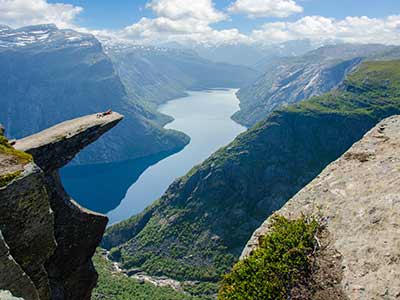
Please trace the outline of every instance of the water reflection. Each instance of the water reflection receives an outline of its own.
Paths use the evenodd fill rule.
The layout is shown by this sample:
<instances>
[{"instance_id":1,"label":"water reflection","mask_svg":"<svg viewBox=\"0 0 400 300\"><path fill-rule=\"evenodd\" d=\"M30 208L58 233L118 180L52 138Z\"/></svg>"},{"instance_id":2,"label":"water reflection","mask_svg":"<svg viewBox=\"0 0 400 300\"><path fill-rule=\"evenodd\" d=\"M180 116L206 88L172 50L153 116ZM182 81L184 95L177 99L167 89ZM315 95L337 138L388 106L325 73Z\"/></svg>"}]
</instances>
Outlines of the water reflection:
<instances>
[{"instance_id":1,"label":"water reflection","mask_svg":"<svg viewBox=\"0 0 400 300\"><path fill-rule=\"evenodd\" d=\"M119 205L121 201L125 196L128 189L140 176L146 169L175 152L170 152L156 155L149 157L115 163L95 165L66 167L61 170L61 175L64 186L70 195L81 205L91 210L105 214Z\"/></svg>"}]
</instances>

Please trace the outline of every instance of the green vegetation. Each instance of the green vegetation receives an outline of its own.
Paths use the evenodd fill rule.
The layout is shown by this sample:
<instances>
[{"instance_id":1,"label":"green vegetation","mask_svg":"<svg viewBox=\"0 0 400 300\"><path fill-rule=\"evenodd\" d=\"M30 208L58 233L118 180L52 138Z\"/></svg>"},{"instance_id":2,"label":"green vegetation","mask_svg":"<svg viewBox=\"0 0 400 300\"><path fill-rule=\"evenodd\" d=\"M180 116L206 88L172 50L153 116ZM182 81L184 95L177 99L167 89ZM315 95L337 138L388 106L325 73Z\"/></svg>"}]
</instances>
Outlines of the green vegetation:
<instances>
[{"instance_id":1,"label":"green vegetation","mask_svg":"<svg viewBox=\"0 0 400 300\"><path fill-rule=\"evenodd\" d=\"M24 152L15 149L9 144L8 140L4 136L0 134L0 154L7 155L5 156L10 156L16 161L12 163L23 165L24 165L32 161L32 156ZM11 173L1 174L0 175L0 187L1 187L5 186L14 179L18 177L22 172L21 170L18 170Z\"/></svg>"},{"instance_id":2,"label":"green vegetation","mask_svg":"<svg viewBox=\"0 0 400 300\"><path fill-rule=\"evenodd\" d=\"M1 175L0 178L0 187L6 186L9 183L16 178L21 175L22 171L16 171L16 172L9 174Z\"/></svg>"},{"instance_id":3,"label":"green vegetation","mask_svg":"<svg viewBox=\"0 0 400 300\"><path fill-rule=\"evenodd\" d=\"M282 300L289 299L292 288L305 280L311 274L311 256L316 246L316 236L319 226L315 220L308 220L304 217L296 220L289 220L280 216L276 216L273 220L270 232L261 239L260 248L253 253L250 257L237 263L234 267L231 273L225 276L222 282L218 298L220 300Z\"/></svg>"},{"instance_id":4,"label":"green vegetation","mask_svg":"<svg viewBox=\"0 0 400 300\"><path fill-rule=\"evenodd\" d=\"M187 295L182 292L179 292L167 287L157 287L149 283L142 283L135 279L127 277L126 275L113 271L112 263L101 254L101 250L98 250L95 255L93 260L97 271L99 273L99 277L97 286L93 293L92 298L94 300L112 299L113 300L126 300L130 299L141 300L198 300L198 298Z\"/></svg>"},{"instance_id":5,"label":"green vegetation","mask_svg":"<svg viewBox=\"0 0 400 300\"><path fill-rule=\"evenodd\" d=\"M197 222L182 221L168 232L156 230L161 227L159 222L155 217L149 221L144 229L139 234L140 239L138 246L144 251L136 251L133 253L126 249L121 249L121 260L122 266L126 269L134 268L138 267L147 272L158 276L165 275L178 280L204 280L217 282L221 274L227 271L227 266L231 266L234 262L234 256L225 252L227 250L217 245L214 247L205 247L201 249L202 253L210 262L210 264L198 263L192 259L189 248L195 251L199 251L200 249L193 249L192 239L193 235L198 236L205 228L206 220L204 219ZM154 245L162 245L164 239L169 239L177 241L166 252L157 254L143 250ZM185 210L167 208L162 212L168 215L173 215L177 217L186 213ZM204 242L200 236L197 242L200 244ZM116 250L112 248L112 253Z\"/></svg>"}]
</instances>

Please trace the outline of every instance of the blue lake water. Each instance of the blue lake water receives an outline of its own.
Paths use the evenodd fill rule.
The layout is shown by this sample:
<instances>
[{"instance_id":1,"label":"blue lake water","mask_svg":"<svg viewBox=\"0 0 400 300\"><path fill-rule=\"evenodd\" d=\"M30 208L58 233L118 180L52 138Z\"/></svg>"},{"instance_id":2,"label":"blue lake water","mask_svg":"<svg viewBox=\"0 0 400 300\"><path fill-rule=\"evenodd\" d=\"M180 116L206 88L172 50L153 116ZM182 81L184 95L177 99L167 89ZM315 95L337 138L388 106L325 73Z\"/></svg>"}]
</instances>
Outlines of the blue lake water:
<instances>
[{"instance_id":1,"label":"blue lake water","mask_svg":"<svg viewBox=\"0 0 400 300\"><path fill-rule=\"evenodd\" d=\"M235 95L236 89L229 89L225 90L216 90L189 92L189 96L172 100L159 107L159 111L175 118L166 128L175 129L184 132L192 138L190 144L181 151L172 155L165 154L142 159L96 166L71 167L63 169L61 173L64 185L69 193L82 205L93 210L107 213L111 224L124 220L140 212L163 194L170 184L177 178L184 175L194 166L200 163L218 149L233 140L240 133L246 129L230 119L231 115L239 109L239 102Z\"/></svg>"}]
</instances>

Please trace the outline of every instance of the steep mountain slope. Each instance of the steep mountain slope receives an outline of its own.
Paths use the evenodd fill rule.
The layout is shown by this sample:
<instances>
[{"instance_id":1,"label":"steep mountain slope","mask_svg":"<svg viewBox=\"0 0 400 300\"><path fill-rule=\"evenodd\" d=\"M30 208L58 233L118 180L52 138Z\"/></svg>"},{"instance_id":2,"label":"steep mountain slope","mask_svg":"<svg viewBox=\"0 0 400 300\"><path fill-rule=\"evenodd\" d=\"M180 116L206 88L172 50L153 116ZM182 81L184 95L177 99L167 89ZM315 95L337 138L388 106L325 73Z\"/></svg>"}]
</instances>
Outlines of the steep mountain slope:
<instances>
[{"instance_id":1,"label":"steep mountain slope","mask_svg":"<svg viewBox=\"0 0 400 300\"><path fill-rule=\"evenodd\" d=\"M193 51L153 47L149 46L131 46L127 44L110 44L105 47L107 52L116 67L117 71L128 91L133 95L145 102L152 102L156 104L162 103L169 99L178 97L184 95L186 90L195 89L193 90L226 87L240 88L255 80L261 73L247 67L215 62L202 58Z\"/></svg>"},{"instance_id":2,"label":"steep mountain slope","mask_svg":"<svg viewBox=\"0 0 400 300\"><path fill-rule=\"evenodd\" d=\"M345 44L343 45L326 46L310 52L301 57L290 57L274 59L260 63L265 70L265 74L259 78L252 84L240 90L238 94L241 110L234 115L235 120L249 127L261 120L274 110L282 106L294 103L315 96L320 95L329 91L336 87L342 82L346 75L366 57L376 57L390 51L396 48L379 45L357 45Z\"/></svg>"},{"instance_id":3,"label":"steep mountain slope","mask_svg":"<svg viewBox=\"0 0 400 300\"><path fill-rule=\"evenodd\" d=\"M279 110L240 136L228 146L221 149L200 165L191 170L187 175L175 181L161 198L142 213L108 229L102 243L103 247L111 250L112 257L120 261L125 268L139 268L153 275L165 275L181 280L217 281L239 256L250 235L273 211L278 209L289 199L316 176L329 163L341 155L381 119L400 112L400 61L365 63L348 77L341 89Z\"/></svg>"},{"instance_id":4,"label":"steep mountain slope","mask_svg":"<svg viewBox=\"0 0 400 300\"><path fill-rule=\"evenodd\" d=\"M273 221L277 215L293 220L304 217L317 219L320 224L319 244L311 262L315 265L307 271L310 278L307 283L307 288L302 291L309 296L301 298L313 300L320 299L397 299L400 292L400 262L397 258L399 249L400 238L398 234L400 223L400 160L399 156L400 146L400 116L394 116L384 120L355 144L339 159L331 164L314 180L287 202L285 206L268 219L254 234L244 250L242 258L248 261L235 267L236 279L225 289L230 295L225 299L234 299L239 293L248 299L264 299L268 297L256 297L257 292L270 283L270 278L259 278L255 271L250 271L245 274L243 268L264 249L259 247L265 236L271 234ZM246 291L237 287L252 284L248 280L256 284ZM253 270L263 260L253 261Z\"/></svg>"},{"instance_id":5,"label":"steep mountain slope","mask_svg":"<svg viewBox=\"0 0 400 300\"><path fill-rule=\"evenodd\" d=\"M188 137L180 133L163 129L151 119L157 120L158 116L148 111L134 97L129 97L109 58L103 51L101 44L91 35L78 33L71 30L59 30L53 25L42 25L21 28L16 30L3 26L0 31L0 75L3 79L0 83L0 120L6 127L11 137L19 138L41 130L64 120L109 109L121 111L126 117L113 136L107 135L94 145L91 146L79 156L78 162L83 163L105 162L140 157L181 148L188 142Z\"/></svg>"}]
</instances>

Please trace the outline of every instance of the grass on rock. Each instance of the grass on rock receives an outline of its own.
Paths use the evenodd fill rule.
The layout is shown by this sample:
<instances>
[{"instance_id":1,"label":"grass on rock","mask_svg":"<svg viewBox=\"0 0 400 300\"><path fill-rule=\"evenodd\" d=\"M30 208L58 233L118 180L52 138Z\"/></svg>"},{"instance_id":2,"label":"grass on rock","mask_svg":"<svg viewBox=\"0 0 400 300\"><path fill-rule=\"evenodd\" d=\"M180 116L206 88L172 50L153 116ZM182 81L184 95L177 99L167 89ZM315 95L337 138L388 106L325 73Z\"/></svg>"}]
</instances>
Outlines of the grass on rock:
<instances>
[{"instance_id":1,"label":"grass on rock","mask_svg":"<svg viewBox=\"0 0 400 300\"><path fill-rule=\"evenodd\" d=\"M225 276L222 282L218 298L220 300L280 300L289 299L291 290L307 278L311 272L311 256L316 246L316 241L315 237L319 228L318 222L314 220L309 220L304 217L296 220L289 220L280 216L275 216L272 225L270 232L262 238L260 248L254 251L250 257L237 263L234 267L231 273Z\"/></svg>"}]
</instances>

